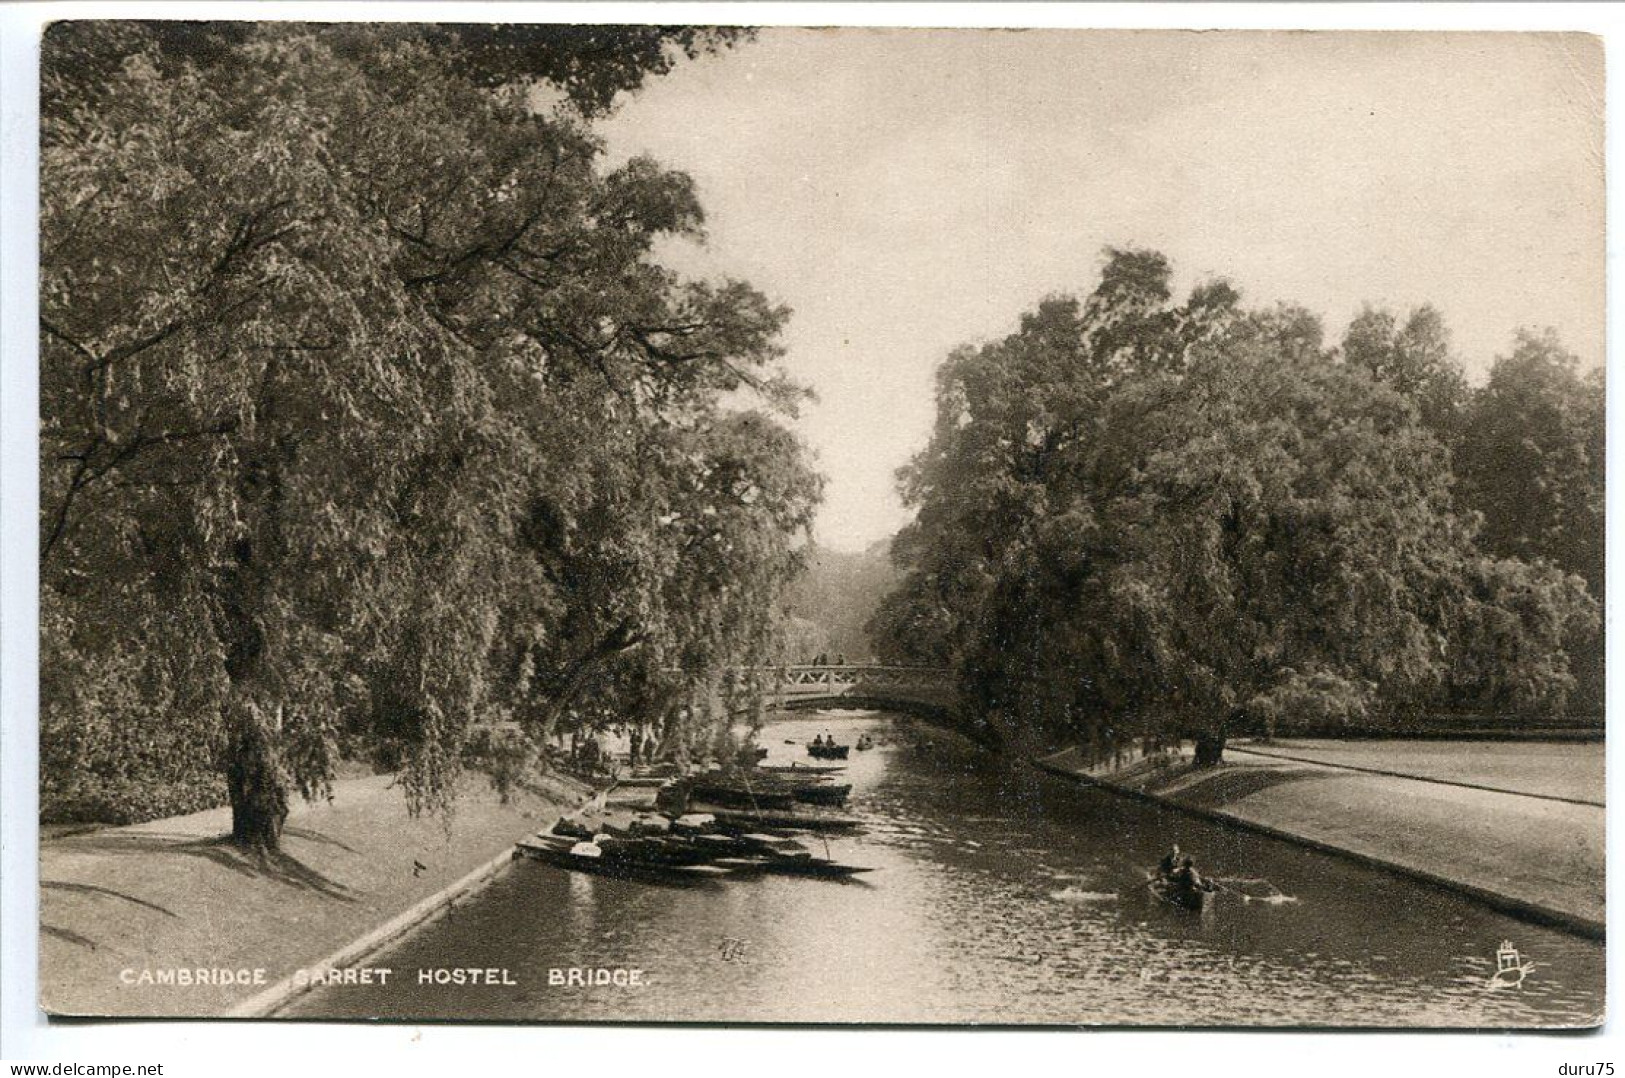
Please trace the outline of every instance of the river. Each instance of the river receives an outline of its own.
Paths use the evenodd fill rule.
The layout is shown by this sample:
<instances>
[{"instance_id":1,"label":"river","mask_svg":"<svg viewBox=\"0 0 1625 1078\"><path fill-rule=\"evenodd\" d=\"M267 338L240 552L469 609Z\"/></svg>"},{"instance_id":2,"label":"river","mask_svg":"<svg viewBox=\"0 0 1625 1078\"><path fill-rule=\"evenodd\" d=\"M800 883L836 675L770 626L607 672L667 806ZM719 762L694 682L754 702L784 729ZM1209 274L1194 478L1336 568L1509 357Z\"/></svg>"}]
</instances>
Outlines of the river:
<instances>
[{"instance_id":1,"label":"river","mask_svg":"<svg viewBox=\"0 0 1625 1078\"><path fill-rule=\"evenodd\" d=\"M588 876L524 861L448 913L368 962L395 970L387 987L331 987L304 996L289 1012L293 1016L715 1022L1249 1026L1516 1027L1587 1024L1603 1012L1604 952L1602 944L1508 918L1460 897L1333 857L994 761L972 748L939 744L929 754L895 746L854 754L844 780L855 784L850 809L867 821L862 833L829 840L832 854L877 870L849 883L769 876L669 886ZM1241 889L1278 898L1243 901L1230 894L1199 915L1158 903L1145 889L1145 871L1175 839L1214 877L1250 880ZM761 733L775 760L807 759L800 743L828 730L844 742L891 728L891 717L875 712L831 712L773 722ZM549 983L549 970L571 967L638 969L643 984L584 988ZM451 967L500 968L512 985L419 985L416 971ZM1512 941L1535 968L1520 988L1487 988L1501 941Z\"/></svg>"}]
</instances>

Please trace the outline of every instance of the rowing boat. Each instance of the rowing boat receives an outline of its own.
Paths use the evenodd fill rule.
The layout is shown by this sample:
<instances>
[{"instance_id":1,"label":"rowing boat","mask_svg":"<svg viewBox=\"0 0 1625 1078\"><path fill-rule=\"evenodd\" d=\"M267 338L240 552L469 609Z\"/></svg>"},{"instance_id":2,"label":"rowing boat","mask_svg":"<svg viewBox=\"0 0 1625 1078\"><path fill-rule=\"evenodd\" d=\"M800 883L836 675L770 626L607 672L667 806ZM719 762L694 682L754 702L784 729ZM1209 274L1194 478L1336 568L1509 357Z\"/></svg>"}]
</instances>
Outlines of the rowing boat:
<instances>
[{"instance_id":1,"label":"rowing boat","mask_svg":"<svg viewBox=\"0 0 1625 1078\"><path fill-rule=\"evenodd\" d=\"M1218 891L1211 883L1196 887L1182 886L1167 877L1154 873L1148 881L1148 888L1152 895L1162 902L1180 909L1192 912L1201 912Z\"/></svg>"}]
</instances>

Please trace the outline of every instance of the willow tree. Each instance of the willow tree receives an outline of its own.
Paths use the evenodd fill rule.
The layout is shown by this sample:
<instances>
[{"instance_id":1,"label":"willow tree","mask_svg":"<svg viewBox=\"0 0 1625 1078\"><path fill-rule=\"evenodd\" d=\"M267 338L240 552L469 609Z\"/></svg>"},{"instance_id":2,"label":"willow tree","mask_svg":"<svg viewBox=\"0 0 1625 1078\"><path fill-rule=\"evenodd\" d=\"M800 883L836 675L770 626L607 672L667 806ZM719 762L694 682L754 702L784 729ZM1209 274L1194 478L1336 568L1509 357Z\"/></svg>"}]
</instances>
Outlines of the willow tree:
<instances>
[{"instance_id":1,"label":"willow tree","mask_svg":"<svg viewBox=\"0 0 1625 1078\"><path fill-rule=\"evenodd\" d=\"M1507 706L1561 708L1572 685L1567 650L1597 616L1579 581L1548 567L1497 559L1476 547L1473 520L1452 505L1449 458L1409 395L1322 348L1315 320L1291 307L1250 313L1222 286L1203 286L1181 308L1172 306L1165 262L1145 252L1112 252L1101 288L1085 302L1049 300L1007 339L954 354L939 375L939 418L933 440L904 477L919 517L903 549L910 575L889 606L895 633L929 618L948 626L947 647L966 699L997 741L1020 743L1113 730L1195 735L1202 762L1217 760L1228 732L1296 721L1320 724L1398 722L1449 695L1478 695Z\"/></svg>"},{"instance_id":2,"label":"willow tree","mask_svg":"<svg viewBox=\"0 0 1625 1078\"><path fill-rule=\"evenodd\" d=\"M1107 395L1133 373L1180 365L1188 351L1230 322L1238 296L1222 281L1200 288L1181 306L1170 304L1167 261L1154 251L1111 251L1098 290L1086 299L1054 295L1023 316L1015 333L986 345L956 349L937 371L937 419L930 442L900 473L901 492L917 515L896 538L891 555L904 574L901 584L882 603L869 627L888 661L946 667L959 671L971 707L964 709L973 735L994 740L1005 706L989 682L975 671L975 656L988 645L988 612L1014 553L1031 543L1034 529L1052 512L1054 489L1070 465L1063 453L1087 438Z\"/></svg>"},{"instance_id":3,"label":"willow tree","mask_svg":"<svg viewBox=\"0 0 1625 1078\"><path fill-rule=\"evenodd\" d=\"M533 114L522 91L464 69L442 43L270 27L215 39L222 56L190 57L138 25L75 28L59 54L48 45L42 155L42 580L46 788L120 766L136 748L150 777L170 778L217 760L242 845L274 848L293 789L312 797L329 790L341 735L393 746L413 811L448 806L467 730L482 716L556 714L606 659L653 643L671 652L692 628L659 605L681 572L682 539L651 524L694 493L693 476L736 444L724 399L754 391L770 414L792 409L798 392L774 371L783 312L741 282L684 282L653 262L660 237L701 234L702 216L688 179L642 159L607 172L600 145L578 117ZM770 601L817 490L791 438L779 436L769 472L788 478L745 504L751 550L775 570L716 561L717 586L689 594L699 609ZM692 661L721 668L747 646L725 633ZM102 79L86 79L86 54L117 57Z\"/></svg>"}]
</instances>

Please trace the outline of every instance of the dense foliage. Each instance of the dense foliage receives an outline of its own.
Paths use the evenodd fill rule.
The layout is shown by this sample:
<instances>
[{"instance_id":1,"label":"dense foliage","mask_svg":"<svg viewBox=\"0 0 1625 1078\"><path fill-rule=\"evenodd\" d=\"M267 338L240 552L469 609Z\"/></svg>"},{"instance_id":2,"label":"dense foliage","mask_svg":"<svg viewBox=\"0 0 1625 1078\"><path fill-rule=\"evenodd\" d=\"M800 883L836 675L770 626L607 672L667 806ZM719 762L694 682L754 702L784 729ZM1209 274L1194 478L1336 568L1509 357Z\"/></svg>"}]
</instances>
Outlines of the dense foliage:
<instances>
[{"instance_id":1,"label":"dense foliage","mask_svg":"<svg viewBox=\"0 0 1625 1078\"><path fill-rule=\"evenodd\" d=\"M1175 306L1166 261L1150 251L1110 251L1100 286L1086 299L1046 299L1008 338L954 352L938 371L938 418L931 442L902 473L903 492L918 514L894 545L906 579L875 617L889 659L951 666L976 733L1007 742L1098 739L1102 731L1199 736L1199 758L1214 758L1230 730L1395 724L1442 703L1508 710L1563 709L1575 682L1568 653L1595 630L1598 607L1567 560L1502 556L1538 552L1476 542L1476 517L1457 508L1448 442L1460 428L1466 392L1438 315L1425 307L1401 326L1380 311L1361 314L1341 351L1325 348L1317 319L1295 308L1248 310L1225 283L1206 284Z\"/></svg>"},{"instance_id":2,"label":"dense foliage","mask_svg":"<svg viewBox=\"0 0 1625 1078\"><path fill-rule=\"evenodd\" d=\"M1604 588L1605 453L1606 401L1601 367L1582 374L1578 360L1549 332L1520 334L1511 353L1496 360L1487 383L1468 404L1457 445L1457 466L1463 500L1485 517L1481 540L1486 549L1507 556L1546 560L1582 577L1599 600Z\"/></svg>"},{"instance_id":3,"label":"dense foliage","mask_svg":"<svg viewBox=\"0 0 1625 1078\"><path fill-rule=\"evenodd\" d=\"M805 554L806 571L791 589L786 599L786 612L792 632L786 641L787 659L795 663L809 663L821 656L828 661L867 662L876 658L876 649L867 628L882 598L896 586L897 573L889 554L890 540L880 540L861 552L848 552L814 544Z\"/></svg>"},{"instance_id":4,"label":"dense foliage","mask_svg":"<svg viewBox=\"0 0 1625 1078\"><path fill-rule=\"evenodd\" d=\"M704 234L691 181L642 158L608 171L584 115L671 62L671 52L566 40L550 69L545 34L505 60L529 66L510 82L467 58L489 42L266 25L180 38L207 47L199 58L145 24L57 25L46 42L42 131L42 786L48 810L94 812L97 789L140 783L215 791L223 774L239 843L273 847L292 792L323 796L345 751L398 767L412 810L449 809L472 729L517 723L533 744L567 726L645 719L671 752L710 735L715 701L749 691L728 670L759 660L820 488L796 441L778 422L802 394L778 373L776 336L787 314L741 281L683 281L652 259L660 238ZM589 107L538 114L526 102L536 79L556 79ZM595 49L617 58L609 72L590 67Z\"/></svg>"},{"instance_id":5,"label":"dense foliage","mask_svg":"<svg viewBox=\"0 0 1625 1078\"><path fill-rule=\"evenodd\" d=\"M668 74L679 61L721 51L753 37L753 29L742 27L603 24L312 23L286 25L291 31L319 35L325 47L346 59L366 62L381 46L410 44L427 51L476 85L494 89L541 87L564 98L584 117L609 112L620 95L637 91L648 78ZM242 48L262 32L255 23L172 20L120 22L58 22L51 26L45 59L58 75L41 88L46 112L90 94L112 92L106 81L116 78L124 61L140 54L163 75L230 66L239 61Z\"/></svg>"}]
</instances>

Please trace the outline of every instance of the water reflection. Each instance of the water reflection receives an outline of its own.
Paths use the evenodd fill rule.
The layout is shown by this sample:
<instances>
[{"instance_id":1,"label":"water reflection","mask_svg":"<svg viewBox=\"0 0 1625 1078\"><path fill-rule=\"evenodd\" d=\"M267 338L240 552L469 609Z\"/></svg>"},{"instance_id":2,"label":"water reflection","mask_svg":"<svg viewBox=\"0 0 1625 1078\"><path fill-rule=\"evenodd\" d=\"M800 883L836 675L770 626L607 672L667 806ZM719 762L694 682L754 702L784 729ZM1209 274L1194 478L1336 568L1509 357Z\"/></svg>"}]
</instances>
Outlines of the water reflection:
<instances>
[{"instance_id":1,"label":"water reflection","mask_svg":"<svg viewBox=\"0 0 1625 1078\"><path fill-rule=\"evenodd\" d=\"M878 868L858 883L767 876L676 889L577 874L524 862L463 907L375 960L400 971L387 989L336 988L305 998L294 1011L305 1015L584 1020L1222 1025L1521 1026L1584 1023L1602 1011L1603 949L1599 944L1515 921L1442 892L1269 839L1232 831L1154 806L1085 790L1024 768L992 768L972 751L939 745L928 755L897 747L854 754L843 780L854 783L852 809L868 822L862 834L829 839L833 856ZM1145 889L1145 871L1174 840L1195 853L1207 874L1269 881L1248 890L1285 896L1275 901L1224 900L1197 916L1160 904ZM761 738L776 760L804 759L798 742L829 730L844 742L886 727L886 716L835 713L770 725ZM418 986L414 970L448 965L508 967L519 987ZM572 967L641 968L646 986L586 988L549 985L549 970ZM1511 939L1540 967L1519 990L1489 991L1496 946Z\"/></svg>"}]
</instances>

